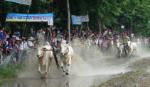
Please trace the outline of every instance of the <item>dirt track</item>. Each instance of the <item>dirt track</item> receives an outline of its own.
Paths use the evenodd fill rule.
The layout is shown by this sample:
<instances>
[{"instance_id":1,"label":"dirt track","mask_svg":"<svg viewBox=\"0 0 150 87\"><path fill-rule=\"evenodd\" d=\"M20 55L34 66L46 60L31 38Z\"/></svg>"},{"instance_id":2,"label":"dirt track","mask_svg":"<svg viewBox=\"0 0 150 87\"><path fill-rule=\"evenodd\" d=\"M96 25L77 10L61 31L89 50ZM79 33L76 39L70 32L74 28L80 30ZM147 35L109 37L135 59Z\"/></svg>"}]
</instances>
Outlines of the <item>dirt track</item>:
<instances>
[{"instance_id":1,"label":"dirt track","mask_svg":"<svg viewBox=\"0 0 150 87\"><path fill-rule=\"evenodd\" d=\"M56 68L56 66L53 61L53 63L50 70L49 76L46 80L42 80L37 72L37 66L36 51L33 51L29 52L29 53L25 62L26 62L26 66L22 72L18 74L18 78L13 80L9 80L8 82L4 82L2 87L8 87L7 85L9 85L9 87L93 87L139 87L149 87L150 79L149 80L150 74L149 76L150 66L150 60L149 55L144 54L141 52L139 53L143 55L141 57L133 58L119 58L121 59L116 58L112 55L103 55L99 50L94 47L88 48L75 47L74 49L76 53L75 58L71 61L73 61L71 69L71 75L68 77L64 77L60 70ZM146 86L143 86L143 82L144 84ZM149 54L148 51L147 54Z\"/></svg>"}]
</instances>

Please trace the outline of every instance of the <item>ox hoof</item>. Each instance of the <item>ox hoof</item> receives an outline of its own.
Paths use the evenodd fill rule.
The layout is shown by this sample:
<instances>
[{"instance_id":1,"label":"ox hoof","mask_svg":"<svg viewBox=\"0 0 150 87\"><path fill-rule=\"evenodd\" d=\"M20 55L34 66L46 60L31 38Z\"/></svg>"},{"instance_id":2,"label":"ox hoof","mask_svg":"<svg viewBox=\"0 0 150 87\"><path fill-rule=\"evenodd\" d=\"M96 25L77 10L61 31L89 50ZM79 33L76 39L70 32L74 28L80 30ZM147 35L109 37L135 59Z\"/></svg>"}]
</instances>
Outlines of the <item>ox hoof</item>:
<instances>
[{"instance_id":1,"label":"ox hoof","mask_svg":"<svg viewBox=\"0 0 150 87\"><path fill-rule=\"evenodd\" d=\"M67 64L67 66L70 66L70 64Z\"/></svg>"},{"instance_id":2,"label":"ox hoof","mask_svg":"<svg viewBox=\"0 0 150 87\"><path fill-rule=\"evenodd\" d=\"M45 72L45 75L47 75L47 72Z\"/></svg>"},{"instance_id":3,"label":"ox hoof","mask_svg":"<svg viewBox=\"0 0 150 87\"><path fill-rule=\"evenodd\" d=\"M69 75L69 73L66 73L66 75Z\"/></svg>"},{"instance_id":4,"label":"ox hoof","mask_svg":"<svg viewBox=\"0 0 150 87\"><path fill-rule=\"evenodd\" d=\"M41 76L41 79L46 79L46 77L45 76Z\"/></svg>"},{"instance_id":5,"label":"ox hoof","mask_svg":"<svg viewBox=\"0 0 150 87\"><path fill-rule=\"evenodd\" d=\"M41 71L38 70L37 72L40 74L41 74Z\"/></svg>"}]
</instances>

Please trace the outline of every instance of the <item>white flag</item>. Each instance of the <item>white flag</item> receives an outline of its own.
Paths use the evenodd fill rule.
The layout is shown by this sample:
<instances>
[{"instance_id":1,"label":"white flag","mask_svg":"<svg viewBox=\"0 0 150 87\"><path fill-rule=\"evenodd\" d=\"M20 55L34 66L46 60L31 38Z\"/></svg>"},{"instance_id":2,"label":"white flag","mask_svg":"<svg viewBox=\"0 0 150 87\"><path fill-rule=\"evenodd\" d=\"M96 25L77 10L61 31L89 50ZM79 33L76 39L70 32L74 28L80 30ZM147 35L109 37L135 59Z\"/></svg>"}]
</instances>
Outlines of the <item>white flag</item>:
<instances>
[{"instance_id":1,"label":"white flag","mask_svg":"<svg viewBox=\"0 0 150 87\"><path fill-rule=\"evenodd\" d=\"M73 15L71 16L72 20L72 24L77 25L81 25L82 23L81 16L77 16Z\"/></svg>"},{"instance_id":2,"label":"white flag","mask_svg":"<svg viewBox=\"0 0 150 87\"><path fill-rule=\"evenodd\" d=\"M83 16L81 16L82 23L83 22L89 22L89 16L87 15Z\"/></svg>"},{"instance_id":3,"label":"white flag","mask_svg":"<svg viewBox=\"0 0 150 87\"><path fill-rule=\"evenodd\" d=\"M18 3L20 4L31 5L32 0L5 0L8 1Z\"/></svg>"}]
</instances>

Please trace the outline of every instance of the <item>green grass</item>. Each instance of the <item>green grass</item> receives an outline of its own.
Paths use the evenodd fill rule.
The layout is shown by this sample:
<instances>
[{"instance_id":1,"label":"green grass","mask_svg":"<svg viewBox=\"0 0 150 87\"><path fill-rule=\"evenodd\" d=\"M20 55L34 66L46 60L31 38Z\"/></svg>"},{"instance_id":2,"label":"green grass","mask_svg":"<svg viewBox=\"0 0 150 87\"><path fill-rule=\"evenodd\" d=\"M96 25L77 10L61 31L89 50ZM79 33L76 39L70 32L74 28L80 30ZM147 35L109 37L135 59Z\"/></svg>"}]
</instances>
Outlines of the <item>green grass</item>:
<instances>
[{"instance_id":1,"label":"green grass","mask_svg":"<svg viewBox=\"0 0 150 87\"><path fill-rule=\"evenodd\" d=\"M21 71L24 65L25 64L13 64L9 65L6 65L0 66L0 87L6 82L8 83L11 79L17 78L17 73L18 75L19 71Z\"/></svg>"},{"instance_id":2,"label":"green grass","mask_svg":"<svg viewBox=\"0 0 150 87\"><path fill-rule=\"evenodd\" d=\"M17 76L17 72L19 72L22 68L23 65L20 64L16 65L18 64L14 64L12 65L0 66L0 79L14 78Z\"/></svg>"},{"instance_id":3,"label":"green grass","mask_svg":"<svg viewBox=\"0 0 150 87\"><path fill-rule=\"evenodd\" d=\"M109 80L105 82L98 86L99 87L137 87L137 85L139 82L139 78L143 76L143 72L139 71L132 71L124 74L120 74L120 75Z\"/></svg>"}]
</instances>

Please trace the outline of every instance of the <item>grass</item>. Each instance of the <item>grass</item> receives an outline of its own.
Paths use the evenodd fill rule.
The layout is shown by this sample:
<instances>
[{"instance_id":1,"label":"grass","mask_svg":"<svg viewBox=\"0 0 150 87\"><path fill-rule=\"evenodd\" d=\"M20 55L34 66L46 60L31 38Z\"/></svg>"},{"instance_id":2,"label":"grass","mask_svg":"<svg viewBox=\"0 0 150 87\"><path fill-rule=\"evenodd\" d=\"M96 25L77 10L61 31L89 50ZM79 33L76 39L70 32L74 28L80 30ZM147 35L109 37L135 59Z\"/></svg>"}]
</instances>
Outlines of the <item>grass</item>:
<instances>
[{"instance_id":1,"label":"grass","mask_svg":"<svg viewBox=\"0 0 150 87\"><path fill-rule=\"evenodd\" d=\"M8 82L7 79L3 79L5 80L0 80L0 87L6 82Z\"/></svg>"},{"instance_id":2,"label":"grass","mask_svg":"<svg viewBox=\"0 0 150 87\"><path fill-rule=\"evenodd\" d=\"M23 64L13 64L9 65L6 65L0 66L0 86L4 83L8 81L8 78L9 80L17 77L17 73L21 70L22 70Z\"/></svg>"},{"instance_id":3,"label":"grass","mask_svg":"<svg viewBox=\"0 0 150 87\"><path fill-rule=\"evenodd\" d=\"M150 65L150 60L148 57L147 59L143 59L135 62L131 64L129 64L131 65L127 67L132 70L132 71L125 73L114 76L115 77L103 83L98 86L95 87L150 87L150 74L146 71L149 69ZM145 83L143 84L143 82L147 82ZM143 85L141 86L142 83ZM146 78L148 79L145 79Z\"/></svg>"},{"instance_id":4,"label":"grass","mask_svg":"<svg viewBox=\"0 0 150 87\"><path fill-rule=\"evenodd\" d=\"M19 72L22 68L23 65L19 64L18 65L16 64L12 64L14 65L10 65L0 66L0 79L4 79L15 78L17 76L17 72Z\"/></svg>"},{"instance_id":5,"label":"grass","mask_svg":"<svg viewBox=\"0 0 150 87\"><path fill-rule=\"evenodd\" d=\"M120 75L109 80L98 86L99 87L138 87L140 78L144 76L144 73L141 71L130 71L132 72L128 72L124 74L120 74Z\"/></svg>"}]
</instances>

